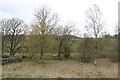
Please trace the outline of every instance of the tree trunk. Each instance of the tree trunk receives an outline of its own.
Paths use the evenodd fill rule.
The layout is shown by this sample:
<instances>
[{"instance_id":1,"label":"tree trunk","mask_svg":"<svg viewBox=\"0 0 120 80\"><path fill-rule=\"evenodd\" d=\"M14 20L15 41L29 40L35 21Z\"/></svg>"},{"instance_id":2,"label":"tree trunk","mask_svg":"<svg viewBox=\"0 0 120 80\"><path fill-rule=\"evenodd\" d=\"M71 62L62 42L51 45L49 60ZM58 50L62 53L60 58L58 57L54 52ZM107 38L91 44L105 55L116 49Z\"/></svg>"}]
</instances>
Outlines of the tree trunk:
<instances>
[{"instance_id":1,"label":"tree trunk","mask_svg":"<svg viewBox=\"0 0 120 80\"><path fill-rule=\"evenodd\" d=\"M98 50L97 41L97 35L96 37L96 41L95 44L96 42L95 47L95 51L94 62L95 67L97 64L96 60L97 56L97 48Z\"/></svg>"},{"instance_id":2,"label":"tree trunk","mask_svg":"<svg viewBox=\"0 0 120 80\"><path fill-rule=\"evenodd\" d=\"M65 52L64 56L67 60L69 58L70 54L69 52Z\"/></svg>"},{"instance_id":3,"label":"tree trunk","mask_svg":"<svg viewBox=\"0 0 120 80\"><path fill-rule=\"evenodd\" d=\"M4 47L3 36L2 38L2 42L1 46L2 44L1 49L1 55L3 55L3 51Z\"/></svg>"},{"instance_id":4,"label":"tree trunk","mask_svg":"<svg viewBox=\"0 0 120 80\"><path fill-rule=\"evenodd\" d=\"M10 52L10 56L14 56L15 54L15 53L11 48Z\"/></svg>"},{"instance_id":5,"label":"tree trunk","mask_svg":"<svg viewBox=\"0 0 120 80\"><path fill-rule=\"evenodd\" d=\"M61 42L59 45L58 54L58 59L60 59L61 49L61 44L62 46Z\"/></svg>"},{"instance_id":6,"label":"tree trunk","mask_svg":"<svg viewBox=\"0 0 120 80\"><path fill-rule=\"evenodd\" d=\"M3 33L2 32L1 39L1 55L3 55L4 51L4 41L5 41Z\"/></svg>"},{"instance_id":7,"label":"tree trunk","mask_svg":"<svg viewBox=\"0 0 120 80\"><path fill-rule=\"evenodd\" d=\"M42 64L43 62L43 51L41 51L41 53L40 58Z\"/></svg>"},{"instance_id":8,"label":"tree trunk","mask_svg":"<svg viewBox=\"0 0 120 80\"><path fill-rule=\"evenodd\" d=\"M69 52L68 53L68 58L71 56Z\"/></svg>"},{"instance_id":9,"label":"tree trunk","mask_svg":"<svg viewBox=\"0 0 120 80\"><path fill-rule=\"evenodd\" d=\"M60 52L58 52L58 59L60 59Z\"/></svg>"},{"instance_id":10,"label":"tree trunk","mask_svg":"<svg viewBox=\"0 0 120 80\"><path fill-rule=\"evenodd\" d=\"M84 49L83 60L81 61L85 62L86 61L85 52L86 54L85 50L85 46Z\"/></svg>"},{"instance_id":11,"label":"tree trunk","mask_svg":"<svg viewBox=\"0 0 120 80\"><path fill-rule=\"evenodd\" d=\"M86 54L85 56L86 52L85 50L87 49L85 49L86 47L85 48L86 42L86 38L84 41L84 50L83 61L84 63L86 60L86 56L85 58Z\"/></svg>"}]
</instances>

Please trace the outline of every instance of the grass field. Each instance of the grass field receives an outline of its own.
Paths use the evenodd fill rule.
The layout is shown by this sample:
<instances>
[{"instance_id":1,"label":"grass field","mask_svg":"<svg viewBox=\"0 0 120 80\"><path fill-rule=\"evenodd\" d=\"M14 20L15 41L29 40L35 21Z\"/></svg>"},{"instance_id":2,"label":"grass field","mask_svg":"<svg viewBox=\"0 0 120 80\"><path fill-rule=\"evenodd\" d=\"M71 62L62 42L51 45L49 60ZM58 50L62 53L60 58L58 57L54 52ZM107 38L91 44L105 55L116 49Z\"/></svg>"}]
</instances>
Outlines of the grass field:
<instances>
[{"instance_id":1,"label":"grass field","mask_svg":"<svg viewBox=\"0 0 120 80\"><path fill-rule=\"evenodd\" d=\"M39 64L33 61L24 60L23 62L10 64L6 65L5 64L2 68L2 77L5 78L117 78L118 76L118 64L116 63L109 62L109 60L107 59L98 59L97 62L99 62L97 66L92 65L94 64L88 63L83 63L79 61L73 60L59 60L61 61L55 60L48 60L44 62L46 63L42 64Z\"/></svg>"},{"instance_id":2,"label":"grass field","mask_svg":"<svg viewBox=\"0 0 120 80\"><path fill-rule=\"evenodd\" d=\"M44 61L44 63L43 64L39 64L39 54L29 53L16 53L15 56L22 56L24 55L29 57L28 59L23 59L23 61L19 63L15 63L4 65L2 67L2 77L5 78L117 78L118 76L118 65L117 60L116 60L118 55L117 55L116 47L114 47L117 43L116 44L117 40L115 39L104 39L104 41L100 44L105 48L101 51L104 51L99 53L100 57L102 56L103 57L97 59L97 66L93 65L93 63L92 62L86 63L82 63L80 60L83 55L82 53L78 53L74 52L77 48L82 40L83 39L76 41L73 48L73 52L72 52L70 57L68 58L70 59L65 59L63 55L61 55L61 60L56 60L57 58L57 53L45 53L43 57ZM4 53L4 55L9 55L9 53ZM32 59L30 58L30 56L35 57ZM105 55L105 58L102 58L104 57Z\"/></svg>"}]
</instances>

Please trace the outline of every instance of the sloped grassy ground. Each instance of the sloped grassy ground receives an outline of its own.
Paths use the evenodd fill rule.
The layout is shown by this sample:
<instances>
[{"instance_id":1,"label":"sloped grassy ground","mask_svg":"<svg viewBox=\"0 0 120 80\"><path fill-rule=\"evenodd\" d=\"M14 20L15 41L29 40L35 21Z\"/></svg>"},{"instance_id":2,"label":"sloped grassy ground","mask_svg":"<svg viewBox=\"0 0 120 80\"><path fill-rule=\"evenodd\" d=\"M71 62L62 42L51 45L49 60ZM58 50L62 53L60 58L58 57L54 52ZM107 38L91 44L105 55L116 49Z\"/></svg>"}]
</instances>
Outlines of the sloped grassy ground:
<instances>
[{"instance_id":1,"label":"sloped grassy ground","mask_svg":"<svg viewBox=\"0 0 120 80\"><path fill-rule=\"evenodd\" d=\"M95 66L91 63L83 63L79 61L75 60L59 60L61 61L55 60L46 60L45 59L44 64L39 64L38 62L30 60L24 60L23 62L10 64L2 66L2 77L5 78L117 78L118 76L118 64L116 63L109 62L109 60L107 59L99 59L97 60L98 64L99 65Z\"/></svg>"}]
</instances>

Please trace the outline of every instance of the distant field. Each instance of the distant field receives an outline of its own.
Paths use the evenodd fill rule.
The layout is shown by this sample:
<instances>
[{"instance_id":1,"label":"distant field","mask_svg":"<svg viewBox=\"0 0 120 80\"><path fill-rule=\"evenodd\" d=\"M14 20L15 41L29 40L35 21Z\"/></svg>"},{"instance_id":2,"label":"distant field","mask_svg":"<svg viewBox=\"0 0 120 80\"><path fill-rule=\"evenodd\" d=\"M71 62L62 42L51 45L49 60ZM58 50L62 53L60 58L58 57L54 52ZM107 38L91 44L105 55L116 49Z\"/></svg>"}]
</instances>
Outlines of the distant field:
<instances>
[{"instance_id":1,"label":"distant field","mask_svg":"<svg viewBox=\"0 0 120 80\"><path fill-rule=\"evenodd\" d=\"M94 64L88 63L83 63L79 61L71 60L59 60L61 61L55 60L48 60L44 62L46 63L42 64L39 64L34 61L30 61L26 60L20 63L16 63L5 65L2 67L2 77L5 78L117 78L118 76L118 64L116 63L109 62L108 59L98 59L97 61L99 62L97 66L92 65Z\"/></svg>"}]
</instances>

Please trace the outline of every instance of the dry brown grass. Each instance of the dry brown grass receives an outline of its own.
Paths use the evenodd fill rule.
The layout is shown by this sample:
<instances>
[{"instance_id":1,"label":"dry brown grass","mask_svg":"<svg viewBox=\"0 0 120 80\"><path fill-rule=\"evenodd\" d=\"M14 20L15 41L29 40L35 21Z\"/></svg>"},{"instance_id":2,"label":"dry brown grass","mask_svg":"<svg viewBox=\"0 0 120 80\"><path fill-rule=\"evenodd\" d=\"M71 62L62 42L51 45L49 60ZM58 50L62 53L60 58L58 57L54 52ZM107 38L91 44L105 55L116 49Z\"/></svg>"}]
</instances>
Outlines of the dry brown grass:
<instances>
[{"instance_id":1,"label":"dry brown grass","mask_svg":"<svg viewBox=\"0 0 120 80\"><path fill-rule=\"evenodd\" d=\"M9 78L11 77L22 78L28 77L26 78L30 77L31 78L117 78L118 76L118 64L116 63L112 63L110 62L106 59L98 60L99 62L100 63L96 66L95 66L91 63L82 63L79 61L73 61L69 60L65 61L46 61L46 63L44 64L38 64L29 62L13 63L15 64L4 65L2 68L2 73L3 77L8 77L6 78L10 77Z\"/></svg>"}]
</instances>

